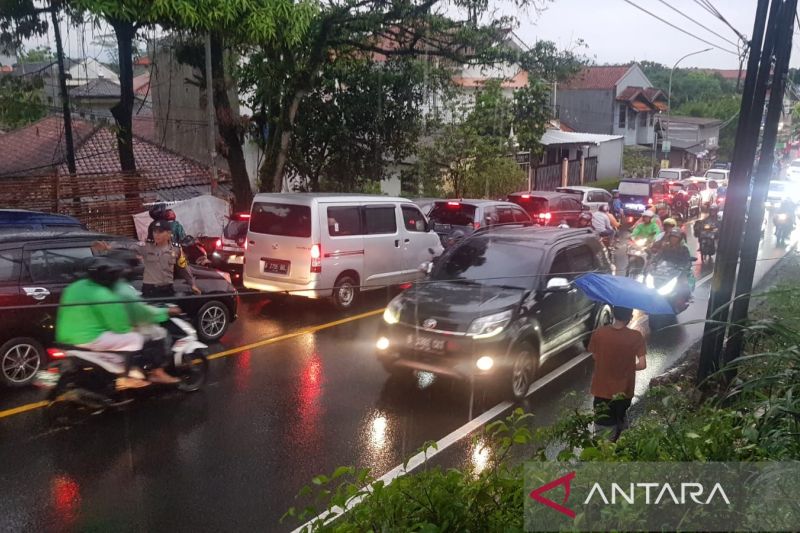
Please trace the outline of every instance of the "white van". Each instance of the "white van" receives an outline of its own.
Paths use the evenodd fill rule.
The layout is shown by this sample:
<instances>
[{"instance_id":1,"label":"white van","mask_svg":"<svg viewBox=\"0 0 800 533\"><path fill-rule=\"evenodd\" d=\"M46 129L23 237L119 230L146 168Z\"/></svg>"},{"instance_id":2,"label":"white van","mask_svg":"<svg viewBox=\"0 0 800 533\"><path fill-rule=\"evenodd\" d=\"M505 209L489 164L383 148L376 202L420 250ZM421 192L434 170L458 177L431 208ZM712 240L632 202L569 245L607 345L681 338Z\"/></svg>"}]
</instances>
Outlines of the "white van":
<instances>
[{"instance_id":1,"label":"white van","mask_svg":"<svg viewBox=\"0 0 800 533\"><path fill-rule=\"evenodd\" d=\"M247 236L243 280L245 287L265 291L288 291L293 295L315 298L331 297L338 308L347 309L354 305L361 290L369 290L411 281L422 276L418 266L443 252L440 240L419 208L409 200L382 196L304 193L257 194L252 204L249 228Z\"/></svg>"}]
</instances>

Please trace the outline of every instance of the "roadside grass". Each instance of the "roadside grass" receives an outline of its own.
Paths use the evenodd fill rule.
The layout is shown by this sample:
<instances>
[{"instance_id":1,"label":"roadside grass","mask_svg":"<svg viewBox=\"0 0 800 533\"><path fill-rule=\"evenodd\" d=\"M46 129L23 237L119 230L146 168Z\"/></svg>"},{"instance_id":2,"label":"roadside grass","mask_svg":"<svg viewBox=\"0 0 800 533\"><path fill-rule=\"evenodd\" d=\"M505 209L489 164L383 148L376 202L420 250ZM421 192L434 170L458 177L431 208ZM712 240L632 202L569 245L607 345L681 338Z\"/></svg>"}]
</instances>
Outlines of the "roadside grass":
<instances>
[{"instance_id":1,"label":"roadside grass","mask_svg":"<svg viewBox=\"0 0 800 533\"><path fill-rule=\"evenodd\" d=\"M588 183L585 185L604 189L610 192L614 189L617 189L619 186L620 178L607 178L609 179L600 180L593 183Z\"/></svg>"},{"instance_id":2,"label":"roadside grass","mask_svg":"<svg viewBox=\"0 0 800 533\"><path fill-rule=\"evenodd\" d=\"M699 390L694 386L693 375L684 374L667 385L653 387L643 401L643 412L615 443L592 433L593 413L576 410L564 414L554 426L532 429L529 415L518 409L508 418L488 425L474 439L473 446L482 445L491 450L489 463L481 472L473 469L446 469L425 463L419 470L396 479L388 486L376 481L368 471L342 466L330 476L318 476L298 496L311 504L302 509L290 509L283 519L301 524L326 510L334 515L356 497L364 500L336 520L317 520L307 530L345 532L380 531L522 531L524 527L524 462L545 460L622 462L637 461L769 461L800 460L800 286L785 283L767 292L750 314L750 322L744 326L746 354L715 375L710 387ZM785 279L800 279L800 263L793 257ZM436 445L428 443L422 451Z\"/></svg>"}]
</instances>

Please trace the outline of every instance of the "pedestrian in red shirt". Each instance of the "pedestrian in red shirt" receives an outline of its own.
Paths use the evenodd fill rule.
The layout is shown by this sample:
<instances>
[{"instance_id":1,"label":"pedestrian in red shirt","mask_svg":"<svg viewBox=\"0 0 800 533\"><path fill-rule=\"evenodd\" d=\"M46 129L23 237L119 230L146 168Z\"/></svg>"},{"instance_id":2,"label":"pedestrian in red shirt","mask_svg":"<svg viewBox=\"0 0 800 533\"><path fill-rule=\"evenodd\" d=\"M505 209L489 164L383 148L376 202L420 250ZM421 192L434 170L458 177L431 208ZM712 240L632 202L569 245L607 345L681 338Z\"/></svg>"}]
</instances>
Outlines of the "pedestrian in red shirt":
<instances>
[{"instance_id":1,"label":"pedestrian in red shirt","mask_svg":"<svg viewBox=\"0 0 800 533\"><path fill-rule=\"evenodd\" d=\"M596 424L612 432L611 440L615 442L625 425L627 412L634 394L635 382L635 372L646 368L646 345L644 337L639 331L627 327L633 315L633 309L614 307L614 323L594 330L587 350L593 354L595 364L591 387L596 418Z\"/></svg>"}]
</instances>

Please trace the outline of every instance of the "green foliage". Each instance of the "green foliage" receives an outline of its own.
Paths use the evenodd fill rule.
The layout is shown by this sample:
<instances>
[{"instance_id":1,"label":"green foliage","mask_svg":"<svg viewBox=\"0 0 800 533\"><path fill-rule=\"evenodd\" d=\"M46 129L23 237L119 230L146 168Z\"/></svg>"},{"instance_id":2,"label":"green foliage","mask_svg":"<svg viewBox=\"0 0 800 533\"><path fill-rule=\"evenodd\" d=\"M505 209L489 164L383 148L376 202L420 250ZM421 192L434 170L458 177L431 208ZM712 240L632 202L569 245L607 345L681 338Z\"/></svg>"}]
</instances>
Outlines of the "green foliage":
<instances>
[{"instance_id":1,"label":"green foliage","mask_svg":"<svg viewBox=\"0 0 800 533\"><path fill-rule=\"evenodd\" d=\"M45 6L33 0L0 0L0 52L13 53L22 48L23 42L32 37L46 34L48 26L48 20L42 14Z\"/></svg>"},{"instance_id":2,"label":"green foliage","mask_svg":"<svg viewBox=\"0 0 800 533\"><path fill-rule=\"evenodd\" d=\"M619 178L611 178L592 183L591 186L601 188L606 190L610 192L615 189L618 189L620 180Z\"/></svg>"},{"instance_id":3,"label":"green foliage","mask_svg":"<svg viewBox=\"0 0 800 533\"><path fill-rule=\"evenodd\" d=\"M55 54L51 49L45 46L40 46L27 50L25 50L19 54L18 63L32 63L50 61L55 60Z\"/></svg>"},{"instance_id":4,"label":"green foliage","mask_svg":"<svg viewBox=\"0 0 800 533\"><path fill-rule=\"evenodd\" d=\"M652 161L651 157L646 155L642 150L635 147L624 147L623 152L623 172L625 177L647 177L651 176L652 170Z\"/></svg>"},{"instance_id":5,"label":"green foliage","mask_svg":"<svg viewBox=\"0 0 800 533\"><path fill-rule=\"evenodd\" d=\"M672 84L671 103L673 110L688 102L711 100L718 97L734 95L736 91L735 84L723 78L718 74L705 72L697 69L690 69L676 68L672 77ZM665 65L644 60L640 65L645 74L654 86L662 90L666 95L668 90L671 68Z\"/></svg>"},{"instance_id":6,"label":"green foliage","mask_svg":"<svg viewBox=\"0 0 800 533\"><path fill-rule=\"evenodd\" d=\"M2 76L0 80L0 129L7 130L19 128L42 118L46 115L47 108L42 100L41 91L41 78L16 78L9 76Z\"/></svg>"},{"instance_id":7,"label":"green foliage","mask_svg":"<svg viewBox=\"0 0 800 533\"><path fill-rule=\"evenodd\" d=\"M731 160L733 155L733 151L738 120L738 114L741 104L741 97L737 95L718 95L718 96L706 99L702 99L689 102L677 108L672 112L676 115L711 118L715 118L724 122L720 130L719 145L719 154L722 159Z\"/></svg>"},{"instance_id":8,"label":"green foliage","mask_svg":"<svg viewBox=\"0 0 800 533\"><path fill-rule=\"evenodd\" d=\"M475 93L474 104L456 96L445 107L444 114L448 119L440 124L435 124L433 141L420 150L417 171L423 184L440 182L444 193L459 197L500 197L522 187L526 182L526 177L513 158L518 148L513 141L521 139L536 151L548 117L546 106L548 95L546 86L536 83L516 91L512 99L504 96L500 80L491 80ZM424 185L430 190L436 186Z\"/></svg>"}]
</instances>

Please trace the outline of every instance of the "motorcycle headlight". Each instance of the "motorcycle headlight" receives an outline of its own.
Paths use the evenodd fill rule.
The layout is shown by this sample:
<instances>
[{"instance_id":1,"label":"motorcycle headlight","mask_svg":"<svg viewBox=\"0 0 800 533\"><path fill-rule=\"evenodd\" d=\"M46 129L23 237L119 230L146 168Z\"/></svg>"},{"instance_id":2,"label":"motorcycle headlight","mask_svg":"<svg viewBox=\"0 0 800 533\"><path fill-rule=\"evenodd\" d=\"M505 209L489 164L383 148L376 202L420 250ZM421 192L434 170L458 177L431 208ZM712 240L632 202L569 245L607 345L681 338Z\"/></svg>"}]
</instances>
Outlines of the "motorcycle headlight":
<instances>
[{"instance_id":1,"label":"motorcycle headlight","mask_svg":"<svg viewBox=\"0 0 800 533\"><path fill-rule=\"evenodd\" d=\"M389 303L384 311L383 316L384 321L388 324L396 324L399 322L402 305L398 296Z\"/></svg>"},{"instance_id":2,"label":"motorcycle headlight","mask_svg":"<svg viewBox=\"0 0 800 533\"><path fill-rule=\"evenodd\" d=\"M640 247L644 247L647 243L647 239L645 238L641 238L634 241L636 245Z\"/></svg>"},{"instance_id":3,"label":"motorcycle headlight","mask_svg":"<svg viewBox=\"0 0 800 533\"><path fill-rule=\"evenodd\" d=\"M656 291L661 295L664 296L668 295L673 292L676 287L678 282L678 278L674 277L668 282Z\"/></svg>"},{"instance_id":4,"label":"motorcycle headlight","mask_svg":"<svg viewBox=\"0 0 800 533\"><path fill-rule=\"evenodd\" d=\"M648 274L645 278L645 285L649 288L654 288L654 279L652 275Z\"/></svg>"},{"instance_id":5,"label":"motorcycle headlight","mask_svg":"<svg viewBox=\"0 0 800 533\"><path fill-rule=\"evenodd\" d=\"M508 310L503 312L481 317L473 321L470 325L467 331L467 335L477 338L486 338L494 336L502 332L505 327L510 323L512 316L512 311Z\"/></svg>"},{"instance_id":6,"label":"motorcycle headlight","mask_svg":"<svg viewBox=\"0 0 800 533\"><path fill-rule=\"evenodd\" d=\"M787 219L787 215L782 213L777 216L777 220L780 222L785 222Z\"/></svg>"}]
</instances>

